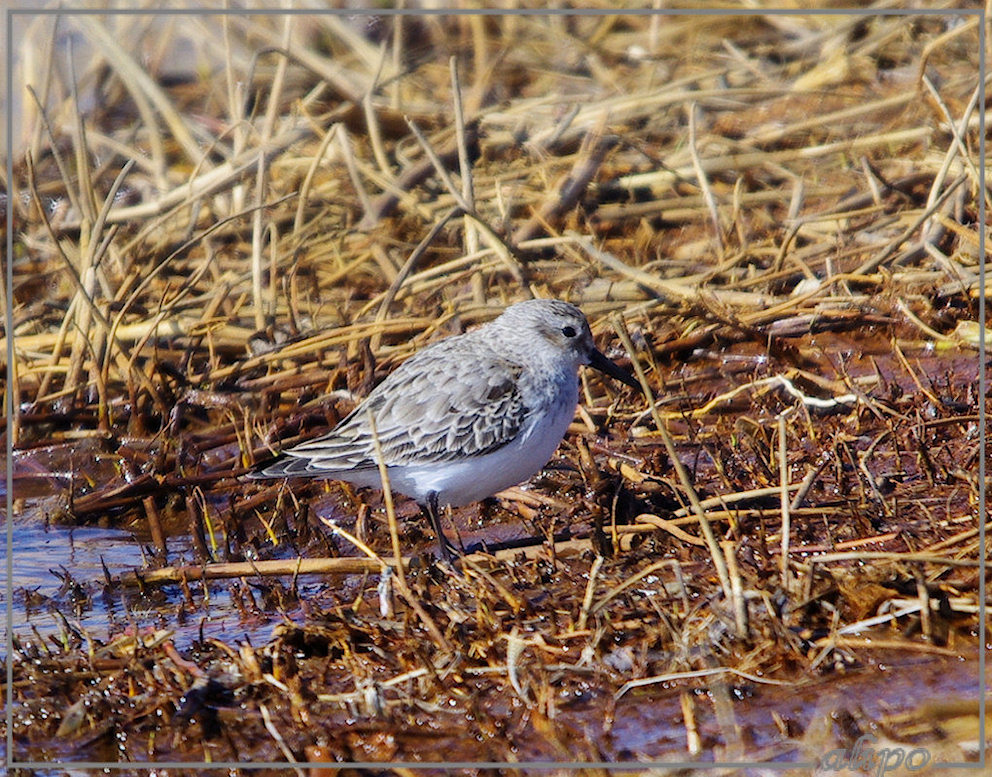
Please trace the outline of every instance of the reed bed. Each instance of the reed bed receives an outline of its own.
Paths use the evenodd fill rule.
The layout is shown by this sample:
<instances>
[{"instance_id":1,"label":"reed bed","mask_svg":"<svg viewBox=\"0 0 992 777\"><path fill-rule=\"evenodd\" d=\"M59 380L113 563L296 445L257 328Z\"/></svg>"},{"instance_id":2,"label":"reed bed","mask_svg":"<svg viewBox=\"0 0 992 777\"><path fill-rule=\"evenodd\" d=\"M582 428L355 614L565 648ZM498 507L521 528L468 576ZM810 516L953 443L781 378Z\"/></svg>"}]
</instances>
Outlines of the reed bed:
<instances>
[{"instance_id":1,"label":"reed bed","mask_svg":"<svg viewBox=\"0 0 992 777\"><path fill-rule=\"evenodd\" d=\"M154 16L40 16L24 26L17 81L25 88L5 206L13 210L11 415L3 429L15 448L15 508L41 521L24 484L49 484L48 521L126 526L148 550L148 567L80 586L180 613L179 622L137 634L94 634L67 618L61 640L14 636L15 740L28 756L144 760L279 761L478 760L813 759L889 718L854 695L817 708L812 685L891 662L972 658L980 648L982 529L977 358L985 185L980 172L977 15L724 16ZM472 549L458 573L437 565L415 506L331 483L251 485L239 478L252 463L332 425L397 364L430 341L493 318L509 303L533 296L566 298L585 309L601 347L639 374L642 394L583 377L583 405L552 466L529 486L451 515L451 525ZM942 710L947 729L917 725L930 713L900 696L901 719L885 729L894 742L932 747L951 760L978 758L977 698L962 688L960 706ZM246 621L271 617L275 626L266 645L194 639L180 651L173 638L184 619L205 616L222 589ZM43 463L88 441L117 474L98 478L85 455L70 474L47 472ZM757 718L748 698L806 698L804 709ZM192 553L176 553L175 538L192 537ZM649 733L630 745L629 719ZM390 550L398 518L403 558ZM303 594L301 579L326 582Z\"/></svg>"}]
</instances>

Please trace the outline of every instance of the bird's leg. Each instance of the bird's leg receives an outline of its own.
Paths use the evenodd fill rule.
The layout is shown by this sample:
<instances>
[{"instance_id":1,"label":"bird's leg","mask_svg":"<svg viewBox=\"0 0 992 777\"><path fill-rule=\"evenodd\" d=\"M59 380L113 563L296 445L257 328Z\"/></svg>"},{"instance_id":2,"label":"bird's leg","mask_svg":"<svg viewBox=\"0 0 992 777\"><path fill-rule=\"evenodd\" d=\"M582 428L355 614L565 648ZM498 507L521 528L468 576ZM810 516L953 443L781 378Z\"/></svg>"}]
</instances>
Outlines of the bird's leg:
<instances>
[{"instance_id":1,"label":"bird's leg","mask_svg":"<svg viewBox=\"0 0 992 777\"><path fill-rule=\"evenodd\" d=\"M456 558L461 555L457 548L449 541L443 532L440 521L440 514L438 502L438 496L436 492L432 491L427 494L426 504L421 505L423 511L427 513L429 519L433 529L437 536L441 552L444 558L448 563L453 565Z\"/></svg>"}]
</instances>

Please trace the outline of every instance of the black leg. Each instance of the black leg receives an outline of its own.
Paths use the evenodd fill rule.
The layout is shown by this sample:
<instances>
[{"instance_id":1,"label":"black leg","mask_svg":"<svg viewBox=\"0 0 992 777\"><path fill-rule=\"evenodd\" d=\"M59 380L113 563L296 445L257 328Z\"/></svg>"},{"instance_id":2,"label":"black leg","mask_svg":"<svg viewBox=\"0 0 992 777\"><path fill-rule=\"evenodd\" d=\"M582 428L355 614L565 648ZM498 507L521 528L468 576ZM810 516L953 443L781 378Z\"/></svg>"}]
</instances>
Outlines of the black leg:
<instances>
[{"instance_id":1,"label":"black leg","mask_svg":"<svg viewBox=\"0 0 992 777\"><path fill-rule=\"evenodd\" d=\"M442 531L438 501L438 496L436 492L432 491L427 494L427 501L425 505L421 505L422 509L427 515L438 539L440 549L444 558L448 563L453 565L455 560L460 554L457 548L450 542Z\"/></svg>"}]
</instances>

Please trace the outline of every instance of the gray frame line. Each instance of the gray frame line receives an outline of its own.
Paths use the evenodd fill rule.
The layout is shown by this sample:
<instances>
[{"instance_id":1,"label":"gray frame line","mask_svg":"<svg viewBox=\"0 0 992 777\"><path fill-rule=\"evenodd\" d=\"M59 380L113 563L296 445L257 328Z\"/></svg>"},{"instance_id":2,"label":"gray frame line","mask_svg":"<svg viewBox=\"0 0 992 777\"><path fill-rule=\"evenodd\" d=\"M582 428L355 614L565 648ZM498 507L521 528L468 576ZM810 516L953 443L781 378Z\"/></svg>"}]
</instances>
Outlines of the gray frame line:
<instances>
[{"instance_id":1,"label":"gray frame line","mask_svg":"<svg viewBox=\"0 0 992 777\"><path fill-rule=\"evenodd\" d=\"M313 16L318 15L343 16L602 16L764 16L768 15L837 16L911 16L984 15L984 8L892 8L864 9L856 8L798 9L785 7L768 9L716 7L695 9L542 9L538 10L500 9L416 9L402 8L294 9L265 8L215 9L171 8L165 9L44 8L40 9L14 8L8 10L12 14L49 15L124 15L169 16L192 15L200 16L261 15Z\"/></svg>"},{"instance_id":2,"label":"gray frame line","mask_svg":"<svg viewBox=\"0 0 992 777\"><path fill-rule=\"evenodd\" d=\"M4 319L7 355L5 412L8 423L13 416L14 355L13 334L13 272L12 268L14 219L13 162L13 21L15 16L134 15L159 16L227 16L232 15L345 16L608 16L758 16L978 16L981 20L979 27L979 53L986 49L986 4L979 8L958 8L806 9L783 8L619 9L547 9L536 11L508 9L398 9L376 8L338 9L96 9L31 9L16 7L6 9L6 154L7 196L6 229L6 307ZM13 441L8 429L6 446L6 588L6 766L12 768L41 769L58 766L80 769L235 769L292 768L292 762L158 762L15 761L13 730ZM812 768L814 762L707 762L691 761L575 762L540 761L530 762L300 762L295 766L368 769L409 768L479 769L522 768L539 770L600 768L606 770L664 768L710 769L760 767L777 770ZM979 548L986 547L986 405L986 296L985 193L979 196L979 315L980 335L978 361L979 443ZM979 561L979 760L975 762L933 762L932 766L971 770L984 769L986 764L986 663L986 557L982 552ZM986 180L985 131L986 95L982 88L979 97L979 169L982 182ZM986 84L986 62L984 54L979 57L979 84Z\"/></svg>"},{"instance_id":3,"label":"gray frame line","mask_svg":"<svg viewBox=\"0 0 992 777\"><path fill-rule=\"evenodd\" d=\"M6 652L6 682L5 699L6 721L6 761L10 761L14 753L13 728L13 611L12 603L13 589L13 443L10 431L10 421L15 413L11 388L14 384L13 307L13 272L12 268L13 244L13 112L12 107L13 85L13 37L12 33L13 11L9 9L5 15L6 62L5 105L6 152L5 167L7 186L5 264L6 299L4 327L7 344L6 353L7 358L5 404L6 435L5 452L5 521L6 560L5 568Z\"/></svg>"},{"instance_id":4,"label":"gray frame line","mask_svg":"<svg viewBox=\"0 0 992 777\"><path fill-rule=\"evenodd\" d=\"M979 305L980 334L978 364L979 446L979 510L978 514L980 555L979 588L980 615L979 624L979 725L980 769L986 766L986 708L985 699L988 692L986 686L987 634L986 593L986 544L987 502L986 471L987 417L985 398L987 394L986 359L987 348L986 339L987 312L986 301L986 244L987 214L986 199L984 191L978 198L979 206L979 282L980 286ZM986 94L987 62L985 54L987 50L987 19L983 10L979 29L979 140L980 182L986 187L986 115L987 103Z\"/></svg>"}]
</instances>

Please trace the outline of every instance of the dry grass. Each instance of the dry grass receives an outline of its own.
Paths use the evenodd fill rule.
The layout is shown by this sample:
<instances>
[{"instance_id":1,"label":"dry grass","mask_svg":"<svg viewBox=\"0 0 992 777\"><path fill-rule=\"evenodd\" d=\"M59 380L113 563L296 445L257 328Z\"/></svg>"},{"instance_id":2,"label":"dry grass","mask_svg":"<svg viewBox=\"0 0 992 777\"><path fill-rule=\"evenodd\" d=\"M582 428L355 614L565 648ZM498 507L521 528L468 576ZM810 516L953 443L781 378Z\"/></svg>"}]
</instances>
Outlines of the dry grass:
<instances>
[{"instance_id":1,"label":"dry grass","mask_svg":"<svg viewBox=\"0 0 992 777\"><path fill-rule=\"evenodd\" d=\"M26 709L51 695L93 711L16 733L36 757L52 735L87 754L117 728L131 731L129 757L292 758L313 760L453 757L483 759L628 760L649 757L809 757L857 739L862 722L827 732L799 714L748 744L738 695L850 671L884 656L968 656L978 651L979 542L976 359L983 182L978 172L978 20L936 16L414 17L409 18L241 16L163 19L40 16L23 31L24 49L54 54L21 59L26 94L7 206L14 209L14 415L5 426L20 456L93 437L121 468L118 482L74 482L61 521L111 520L135 529L159 554L131 583L183 582L175 594L191 613L210 608L197 578L237 577L229 589L245 615L286 613L267 646L207 644L181 657L165 635L150 644L106 640L85 658L81 631L69 629L62 652L18 639L15 698ZM600 345L638 370L644 397L584 377L584 403L555 469L533 488L453 517L467 541L534 534L534 546L470 556L457 576L418 556L396 590L389 533L376 496L320 485L256 488L236 479L244 467L276 448L324 430L395 365L431 340L473 325L526 296L561 296L584 307ZM680 744L628 748L610 737L616 721L665 697L662 686L683 691L660 729L682 731ZM170 536L193 536L196 565L168 568ZM946 758L977 758L975 731L939 743ZM339 575L311 602L297 592L299 574ZM198 725L156 742L154 717ZM407 549L426 548L424 528L409 520L402 529ZM213 52L170 74L165 66L192 51ZM69 34L75 37L75 75L60 66ZM31 662L61 667L58 689ZM932 745L933 728L897 739ZM424 734L424 720L455 735Z\"/></svg>"}]
</instances>

